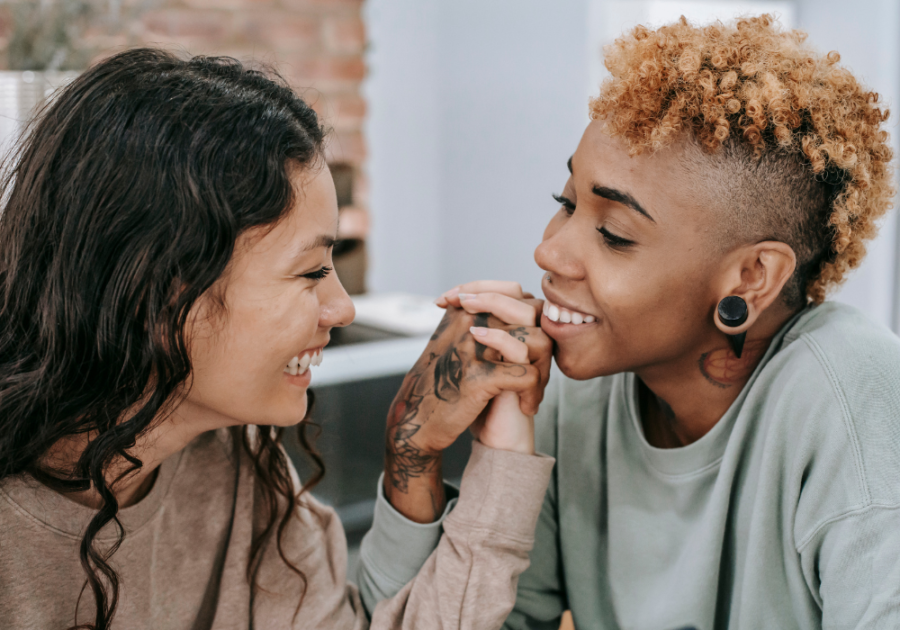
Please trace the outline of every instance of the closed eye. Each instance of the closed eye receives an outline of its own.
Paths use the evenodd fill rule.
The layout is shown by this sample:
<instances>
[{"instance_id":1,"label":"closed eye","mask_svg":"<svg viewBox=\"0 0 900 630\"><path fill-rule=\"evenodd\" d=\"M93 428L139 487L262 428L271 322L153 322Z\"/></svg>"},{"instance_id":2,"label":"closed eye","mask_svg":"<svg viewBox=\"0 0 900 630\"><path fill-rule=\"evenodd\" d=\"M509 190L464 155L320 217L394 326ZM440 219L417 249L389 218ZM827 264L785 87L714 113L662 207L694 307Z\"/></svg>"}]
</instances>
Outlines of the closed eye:
<instances>
[{"instance_id":1,"label":"closed eye","mask_svg":"<svg viewBox=\"0 0 900 630\"><path fill-rule=\"evenodd\" d=\"M316 281L319 281L325 278L333 269L332 267L324 266L316 271L298 276L305 278Z\"/></svg>"},{"instance_id":2,"label":"closed eye","mask_svg":"<svg viewBox=\"0 0 900 630\"><path fill-rule=\"evenodd\" d=\"M571 216L574 212L576 207L575 203L569 199L561 195L552 194L553 199L563 206L567 214L567 215Z\"/></svg>"},{"instance_id":3,"label":"closed eye","mask_svg":"<svg viewBox=\"0 0 900 630\"><path fill-rule=\"evenodd\" d=\"M634 245L635 242L616 235L610 232L604 227L597 228L609 246L616 248L626 248Z\"/></svg>"}]
</instances>

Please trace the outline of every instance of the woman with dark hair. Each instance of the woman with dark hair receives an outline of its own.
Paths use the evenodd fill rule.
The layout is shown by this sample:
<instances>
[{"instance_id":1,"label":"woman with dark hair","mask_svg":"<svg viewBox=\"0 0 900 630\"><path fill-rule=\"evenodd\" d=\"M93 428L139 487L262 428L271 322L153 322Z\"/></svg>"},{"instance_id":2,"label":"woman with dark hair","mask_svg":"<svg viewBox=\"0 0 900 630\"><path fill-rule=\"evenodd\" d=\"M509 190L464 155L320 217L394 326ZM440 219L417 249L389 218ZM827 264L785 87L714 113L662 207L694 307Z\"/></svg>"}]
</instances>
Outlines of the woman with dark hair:
<instances>
[{"instance_id":1,"label":"woman with dark hair","mask_svg":"<svg viewBox=\"0 0 900 630\"><path fill-rule=\"evenodd\" d=\"M510 586L524 568L553 459L535 456L530 416L537 407L550 362L530 366L526 342L484 340L479 359L469 329L447 323L426 350L423 361L441 360L419 383L431 416L441 421L415 430L415 445L393 453L398 467L412 476L477 418L491 399L505 392L484 418L453 517L444 522L445 535L429 565L395 597L367 614L354 587L346 584L346 544L336 515L305 492L320 479L324 468L305 431L310 367L319 364L332 327L349 324L354 308L329 265L338 219L334 185L322 158L325 135L313 110L273 75L247 69L234 60L219 58L181 60L158 50L127 51L96 65L63 90L30 131L5 183L0 231L0 624L8 628L258 628L357 628L372 627L497 628L514 602ZM287 427L299 425L301 442L318 472L302 486L279 443ZM508 362L484 358L484 345L503 351ZM382 575L369 573L362 578L377 588ZM443 508L443 493L429 503ZM503 519L516 509L516 523Z\"/></svg>"}]
</instances>

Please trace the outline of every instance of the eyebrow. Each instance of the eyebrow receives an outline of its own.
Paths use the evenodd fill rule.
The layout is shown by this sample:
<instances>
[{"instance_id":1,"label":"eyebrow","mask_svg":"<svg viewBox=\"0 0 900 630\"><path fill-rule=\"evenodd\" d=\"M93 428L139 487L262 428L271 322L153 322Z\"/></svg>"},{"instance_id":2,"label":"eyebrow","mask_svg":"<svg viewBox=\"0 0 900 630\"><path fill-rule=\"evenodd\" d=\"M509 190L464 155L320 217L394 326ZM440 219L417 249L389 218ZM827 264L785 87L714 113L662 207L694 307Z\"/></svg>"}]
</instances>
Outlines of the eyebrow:
<instances>
[{"instance_id":1,"label":"eyebrow","mask_svg":"<svg viewBox=\"0 0 900 630\"><path fill-rule=\"evenodd\" d=\"M653 217L629 194L619 190L594 184L591 191L596 195L608 200L624 205L636 211L651 221L655 223ZM573 174L572 162L574 155L567 160L567 166L570 174Z\"/></svg>"},{"instance_id":2,"label":"eyebrow","mask_svg":"<svg viewBox=\"0 0 900 630\"><path fill-rule=\"evenodd\" d=\"M605 199L622 204L634 210L651 221L655 223L655 219L629 194L619 190L597 185L592 186L592 192L596 195Z\"/></svg>"},{"instance_id":3,"label":"eyebrow","mask_svg":"<svg viewBox=\"0 0 900 630\"><path fill-rule=\"evenodd\" d=\"M326 249L331 247L336 243L336 239L333 236L325 234L321 234L313 240L303 245L299 248L298 253L302 253L322 247L326 248Z\"/></svg>"}]
</instances>

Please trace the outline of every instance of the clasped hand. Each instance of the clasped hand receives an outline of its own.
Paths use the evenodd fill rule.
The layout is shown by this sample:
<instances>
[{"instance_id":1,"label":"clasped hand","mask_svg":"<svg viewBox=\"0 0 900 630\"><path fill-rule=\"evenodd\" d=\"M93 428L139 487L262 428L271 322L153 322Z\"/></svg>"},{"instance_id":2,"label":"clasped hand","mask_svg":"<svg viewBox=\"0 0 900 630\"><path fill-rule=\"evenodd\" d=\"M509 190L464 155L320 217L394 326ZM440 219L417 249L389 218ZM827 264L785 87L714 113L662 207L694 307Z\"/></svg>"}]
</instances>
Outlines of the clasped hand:
<instances>
[{"instance_id":1,"label":"clasped hand","mask_svg":"<svg viewBox=\"0 0 900 630\"><path fill-rule=\"evenodd\" d=\"M440 454L468 427L486 446L530 454L534 452L533 420L549 377L553 343L539 328L542 302L525 293L517 283L482 281L455 288L440 298L438 304L446 309L446 313L422 355L407 375L389 411L386 439L385 489L388 495L409 494L411 483L427 477L436 512L443 503L434 496L440 473Z\"/></svg>"}]
</instances>

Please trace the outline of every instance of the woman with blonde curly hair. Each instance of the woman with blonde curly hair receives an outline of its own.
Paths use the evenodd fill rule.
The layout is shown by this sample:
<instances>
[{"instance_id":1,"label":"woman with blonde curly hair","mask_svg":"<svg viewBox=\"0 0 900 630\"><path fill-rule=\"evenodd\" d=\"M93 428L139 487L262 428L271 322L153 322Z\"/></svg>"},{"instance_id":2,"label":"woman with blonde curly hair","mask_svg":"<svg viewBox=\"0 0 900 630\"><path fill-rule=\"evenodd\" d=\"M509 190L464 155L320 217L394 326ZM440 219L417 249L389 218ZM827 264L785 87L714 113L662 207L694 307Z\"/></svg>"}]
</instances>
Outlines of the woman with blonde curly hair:
<instances>
[{"instance_id":1,"label":"woman with blonde curly hair","mask_svg":"<svg viewBox=\"0 0 900 630\"><path fill-rule=\"evenodd\" d=\"M639 26L606 49L607 79L590 108L592 120L569 163L570 175L534 258L545 271L543 307L522 300L516 285L479 283L455 288L439 301L458 317L489 310L509 321L534 319L553 341L557 367L536 420L536 448L557 458L528 569L518 583L515 607L505 628L556 628L568 608L578 628L717 628L900 628L900 340L852 308L824 299L862 259L893 194L885 108L843 67L836 52L821 57L804 44L805 34L781 29L770 15L699 27L682 20L654 31ZM364 543L365 562L373 566L396 557L378 520ZM410 544L417 534L393 522L394 537ZM498 331L474 329L485 340ZM389 594L363 591L367 599Z\"/></svg>"}]
</instances>

